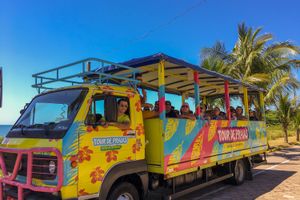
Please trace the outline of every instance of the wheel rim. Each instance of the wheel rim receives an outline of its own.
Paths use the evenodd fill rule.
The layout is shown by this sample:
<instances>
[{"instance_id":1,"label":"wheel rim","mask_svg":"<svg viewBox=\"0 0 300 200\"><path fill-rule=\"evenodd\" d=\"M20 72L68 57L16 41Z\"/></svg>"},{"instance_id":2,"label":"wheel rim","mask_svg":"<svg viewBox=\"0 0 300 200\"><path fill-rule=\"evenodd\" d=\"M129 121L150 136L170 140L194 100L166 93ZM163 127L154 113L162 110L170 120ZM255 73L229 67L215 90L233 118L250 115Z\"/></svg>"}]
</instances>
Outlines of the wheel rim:
<instances>
[{"instance_id":1,"label":"wheel rim","mask_svg":"<svg viewBox=\"0 0 300 200\"><path fill-rule=\"evenodd\" d=\"M124 193L120 195L117 199L118 200L134 200L133 196L129 193Z\"/></svg>"},{"instance_id":2,"label":"wheel rim","mask_svg":"<svg viewBox=\"0 0 300 200\"><path fill-rule=\"evenodd\" d=\"M239 162L237 162L235 169L235 174L236 180L240 181L239 182L243 181L244 176L244 172L243 165Z\"/></svg>"}]
</instances>

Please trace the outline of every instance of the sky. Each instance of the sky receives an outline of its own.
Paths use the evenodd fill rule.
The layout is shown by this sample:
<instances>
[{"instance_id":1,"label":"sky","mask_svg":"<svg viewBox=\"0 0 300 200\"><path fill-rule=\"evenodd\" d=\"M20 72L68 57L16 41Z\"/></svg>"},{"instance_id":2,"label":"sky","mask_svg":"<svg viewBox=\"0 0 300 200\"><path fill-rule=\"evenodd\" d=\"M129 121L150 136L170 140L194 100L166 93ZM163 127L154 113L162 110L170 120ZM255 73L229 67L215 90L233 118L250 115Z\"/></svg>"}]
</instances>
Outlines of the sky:
<instances>
[{"instance_id":1,"label":"sky","mask_svg":"<svg viewBox=\"0 0 300 200\"><path fill-rule=\"evenodd\" d=\"M37 93L31 86L34 82L32 74L88 57L96 57L117 62L125 61L134 58L162 52L195 64L200 64L200 50L204 47L210 47L217 41L224 42L228 50L232 49L237 37L237 25L242 22L255 28L263 27L263 33L268 32L274 34L274 41L291 41L300 46L300 0L251 0L246 1L236 0L158 0L144 1L140 0L116 1L87 0L83 1L75 0L0 0L0 64L3 68L4 76L4 90L3 105L0 109L0 124L13 124L19 116L19 112L25 104L31 100ZM300 78L298 72L294 72L296 77Z\"/></svg>"}]
</instances>

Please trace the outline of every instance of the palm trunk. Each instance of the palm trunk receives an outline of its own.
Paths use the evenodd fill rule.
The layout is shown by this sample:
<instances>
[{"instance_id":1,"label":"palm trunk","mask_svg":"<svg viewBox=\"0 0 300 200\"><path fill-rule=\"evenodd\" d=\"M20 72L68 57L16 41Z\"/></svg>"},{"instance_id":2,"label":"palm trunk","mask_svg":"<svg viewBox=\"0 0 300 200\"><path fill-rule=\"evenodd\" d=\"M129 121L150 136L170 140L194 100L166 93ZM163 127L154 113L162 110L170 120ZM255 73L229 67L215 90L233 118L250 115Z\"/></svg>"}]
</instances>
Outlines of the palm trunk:
<instances>
[{"instance_id":1,"label":"palm trunk","mask_svg":"<svg viewBox=\"0 0 300 200\"><path fill-rule=\"evenodd\" d=\"M297 128L296 141L298 141L299 143L300 139L300 128Z\"/></svg>"},{"instance_id":2,"label":"palm trunk","mask_svg":"<svg viewBox=\"0 0 300 200\"><path fill-rule=\"evenodd\" d=\"M284 140L287 144L288 142L288 133L287 128L284 128Z\"/></svg>"}]
</instances>

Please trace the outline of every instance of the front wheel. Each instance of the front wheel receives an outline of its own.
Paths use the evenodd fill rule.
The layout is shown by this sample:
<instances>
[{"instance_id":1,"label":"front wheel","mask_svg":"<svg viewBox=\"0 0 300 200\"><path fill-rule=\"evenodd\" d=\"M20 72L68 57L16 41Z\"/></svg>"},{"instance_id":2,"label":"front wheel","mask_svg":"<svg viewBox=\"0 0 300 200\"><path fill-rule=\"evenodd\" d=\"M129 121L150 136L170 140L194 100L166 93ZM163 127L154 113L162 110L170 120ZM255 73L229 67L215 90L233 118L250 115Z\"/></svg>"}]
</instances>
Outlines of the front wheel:
<instances>
[{"instance_id":1,"label":"front wheel","mask_svg":"<svg viewBox=\"0 0 300 200\"><path fill-rule=\"evenodd\" d=\"M124 182L115 186L112 190L109 195L108 200L139 200L139 195L137 190L135 186L132 184L128 182Z\"/></svg>"}]
</instances>

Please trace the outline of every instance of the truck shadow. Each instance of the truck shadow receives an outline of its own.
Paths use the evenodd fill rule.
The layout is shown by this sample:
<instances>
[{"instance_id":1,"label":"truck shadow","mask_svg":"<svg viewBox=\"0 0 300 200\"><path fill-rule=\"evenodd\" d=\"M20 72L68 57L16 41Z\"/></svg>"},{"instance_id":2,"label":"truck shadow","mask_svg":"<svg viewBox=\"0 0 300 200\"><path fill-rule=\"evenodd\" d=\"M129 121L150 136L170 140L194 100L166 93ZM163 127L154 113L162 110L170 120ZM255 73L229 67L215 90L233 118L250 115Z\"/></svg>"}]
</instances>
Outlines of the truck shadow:
<instances>
[{"instance_id":1,"label":"truck shadow","mask_svg":"<svg viewBox=\"0 0 300 200\"><path fill-rule=\"evenodd\" d=\"M254 177L254 181L245 181L244 184L238 186L234 186L222 183L219 183L195 192L181 198L179 199L185 200L189 199L190 200L218 199L222 200L222 199L226 200L230 199L249 200L255 199L271 191L280 184L287 179L298 172L294 171L269 170L259 173L264 170L254 170L258 175Z\"/></svg>"}]
</instances>

